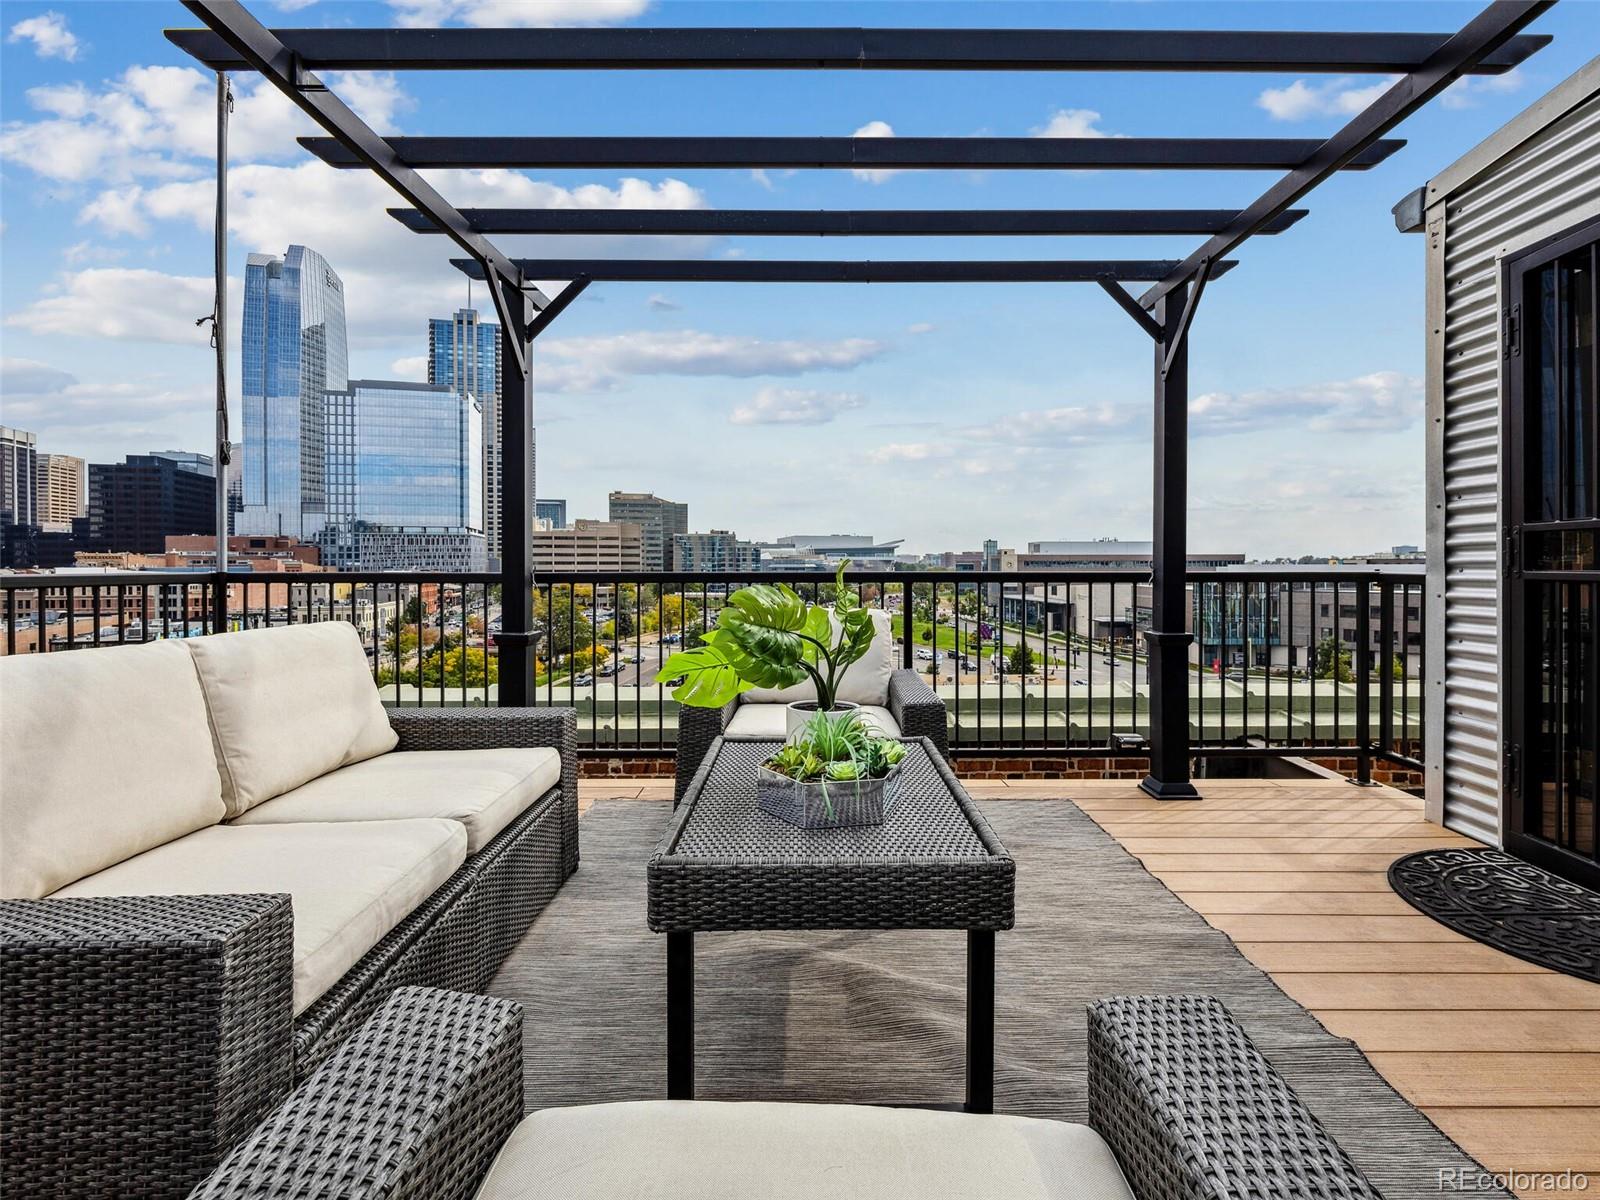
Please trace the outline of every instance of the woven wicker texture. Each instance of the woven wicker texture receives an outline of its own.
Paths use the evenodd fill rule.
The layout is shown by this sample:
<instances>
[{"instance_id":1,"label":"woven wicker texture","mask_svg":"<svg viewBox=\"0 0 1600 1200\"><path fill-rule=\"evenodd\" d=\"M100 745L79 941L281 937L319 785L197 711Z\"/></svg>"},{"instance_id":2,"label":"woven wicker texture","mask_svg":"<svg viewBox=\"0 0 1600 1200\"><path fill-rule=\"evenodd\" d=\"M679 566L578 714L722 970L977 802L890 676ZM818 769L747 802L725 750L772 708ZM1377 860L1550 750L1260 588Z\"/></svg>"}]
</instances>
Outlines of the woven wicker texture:
<instances>
[{"instance_id":1,"label":"woven wicker texture","mask_svg":"<svg viewBox=\"0 0 1600 1200\"><path fill-rule=\"evenodd\" d=\"M1380 1200L1379 1195L1216 998L1207 996L1178 995L1153 997L1112 997L1089 1006L1089 1121L1110 1144L1140 1200L1231 1200L1243 1196L1291 1200Z\"/></svg>"},{"instance_id":2,"label":"woven wicker texture","mask_svg":"<svg viewBox=\"0 0 1600 1200\"><path fill-rule=\"evenodd\" d=\"M940 756L927 741L912 742L904 763L900 797L883 825L822 830L803 830L759 809L755 797L755 770L781 743L770 741L720 739L713 744L648 867L650 928L661 932L749 929L1009 929L1014 919L1015 865Z\"/></svg>"},{"instance_id":3,"label":"woven wicker texture","mask_svg":"<svg viewBox=\"0 0 1600 1200\"><path fill-rule=\"evenodd\" d=\"M400 990L196 1190L194 1200L338 1197L344 1200L463 1200L472 1196L497 1151L522 1114L521 1008L506 1001L409 987Z\"/></svg>"},{"instance_id":4,"label":"woven wicker texture","mask_svg":"<svg viewBox=\"0 0 1600 1200\"><path fill-rule=\"evenodd\" d=\"M248 895L48 899L0 902L0 1127L0 1186L8 1197L180 1197L290 1089L292 1066L292 922L286 896Z\"/></svg>"}]
</instances>

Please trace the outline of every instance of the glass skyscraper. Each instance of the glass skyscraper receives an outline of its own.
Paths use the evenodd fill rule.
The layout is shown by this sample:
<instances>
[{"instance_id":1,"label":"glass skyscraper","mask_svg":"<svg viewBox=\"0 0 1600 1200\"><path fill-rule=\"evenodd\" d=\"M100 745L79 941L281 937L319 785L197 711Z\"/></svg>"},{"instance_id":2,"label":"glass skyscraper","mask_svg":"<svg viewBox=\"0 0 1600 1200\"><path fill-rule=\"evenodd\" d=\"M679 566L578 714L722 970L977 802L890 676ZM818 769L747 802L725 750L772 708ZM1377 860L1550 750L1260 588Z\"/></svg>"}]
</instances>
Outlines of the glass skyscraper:
<instances>
[{"instance_id":1,"label":"glass skyscraper","mask_svg":"<svg viewBox=\"0 0 1600 1200\"><path fill-rule=\"evenodd\" d=\"M241 340L241 398L243 425L243 506L236 524L240 534L280 534L312 541L324 526L328 510L326 392L346 390L349 381L343 282L317 252L292 244L283 258L252 253L246 262Z\"/></svg>"},{"instance_id":2,"label":"glass skyscraper","mask_svg":"<svg viewBox=\"0 0 1600 1200\"><path fill-rule=\"evenodd\" d=\"M482 526L491 558L500 556L500 417L499 400L501 384L500 326L482 322L476 309L466 308L458 310L450 317L430 319L428 333L428 384L450 388L458 397L469 398L478 406L483 426L481 465Z\"/></svg>"},{"instance_id":3,"label":"glass skyscraper","mask_svg":"<svg viewBox=\"0 0 1600 1200\"><path fill-rule=\"evenodd\" d=\"M447 386L400 382L355 380L345 388L326 392L326 463L327 525L320 538L324 563L341 569L482 571L484 567L482 456L483 420L478 404Z\"/></svg>"}]
</instances>

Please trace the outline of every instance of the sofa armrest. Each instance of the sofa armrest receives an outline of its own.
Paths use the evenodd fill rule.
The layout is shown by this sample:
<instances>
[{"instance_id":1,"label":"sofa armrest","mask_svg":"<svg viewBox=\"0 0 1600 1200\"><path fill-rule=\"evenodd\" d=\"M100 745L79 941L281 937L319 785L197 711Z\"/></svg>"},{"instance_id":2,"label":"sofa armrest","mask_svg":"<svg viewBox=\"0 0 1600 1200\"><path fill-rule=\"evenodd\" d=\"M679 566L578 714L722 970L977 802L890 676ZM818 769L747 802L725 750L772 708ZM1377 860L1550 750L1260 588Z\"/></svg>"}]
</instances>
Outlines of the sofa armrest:
<instances>
[{"instance_id":1,"label":"sofa armrest","mask_svg":"<svg viewBox=\"0 0 1600 1200\"><path fill-rule=\"evenodd\" d=\"M474 1194L499 1149L522 1116L521 1007L509 1001L424 988L401 988L191 1194L190 1200L265 1200L269 1198L335 1196L345 1200L465 1200Z\"/></svg>"},{"instance_id":2,"label":"sofa armrest","mask_svg":"<svg viewBox=\"0 0 1600 1200\"><path fill-rule=\"evenodd\" d=\"M561 764L564 859L565 874L570 875L578 866L577 731L576 709L568 707L488 707L436 708L408 707L385 704L388 718L399 739L396 751L485 749L507 747L552 747L560 752Z\"/></svg>"},{"instance_id":3,"label":"sofa armrest","mask_svg":"<svg viewBox=\"0 0 1600 1200\"><path fill-rule=\"evenodd\" d=\"M699 768L712 742L722 735L737 709L739 701L736 697L720 708L706 708L680 704L678 712L675 775L674 805L680 801Z\"/></svg>"},{"instance_id":4,"label":"sofa armrest","mask_svg":"<svg viewBox=\"0 0 1600 1200\"><path fill-rule=\"evenodd\" d=\"M948 759L947 715L944 703L932 686L915 670L895 669L889 678L888 707L905 737L926 737L932 740L942 756Z\"/></svg>"},{"instance_id":5,"label":"sofa armrest","mask_svg":"<svg viewBox=\"0 0 1600 1200\"><path fill-rule=\"evenodd\" d=\"M1109 997L1088 1006L1089 1120L1114 1151L1135 1194L1143 1200L1225 1200L1245 1196L1379 1200L1379 1194L1215 997L1200 995Z\"/></svg>"},{"instance_id":6,"label":"sofa armrest","mask_svg":"<svg viewBox=\"0 0 1600 1200\"><path fill-rule=\"evenodd\" d=\"M182 1195L290 1091L293 1070L292 917L289 896L260 894L49 899L0 901L0 1006L4 1013L0 1075L0 1185L9 1196L93 1196Z\"/></svg>"}]
</instances>

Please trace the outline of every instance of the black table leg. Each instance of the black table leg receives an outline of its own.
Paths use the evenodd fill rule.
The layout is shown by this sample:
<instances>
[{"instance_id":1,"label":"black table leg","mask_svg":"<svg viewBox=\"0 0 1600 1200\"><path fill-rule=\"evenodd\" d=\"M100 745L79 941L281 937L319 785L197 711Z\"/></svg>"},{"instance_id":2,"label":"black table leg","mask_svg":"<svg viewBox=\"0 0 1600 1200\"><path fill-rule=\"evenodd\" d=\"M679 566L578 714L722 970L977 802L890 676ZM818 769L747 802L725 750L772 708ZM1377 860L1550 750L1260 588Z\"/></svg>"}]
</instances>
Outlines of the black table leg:
<instances>
[{"instance_id":1,"label":"black table leg","mask_svg":"<svg viewBox=\"0 0 1600 1200\"><path fill-rule=\"evenodd\" d=\"M995 933L991 930L969 930L967 956L966 1111L986 1114L994 1112L994 1014L995 992Z\"/></svg>"},{"instance_id":2,"label":"black table leg","mask_svg":"<svg viewBox=\"0 0 1600 1200\"><path fill-rule=\"evenodd\" d=\"M667 1099L694 1099L694 935L690 932L668 932L667 937Z\"/></svg>"}]
</instances>

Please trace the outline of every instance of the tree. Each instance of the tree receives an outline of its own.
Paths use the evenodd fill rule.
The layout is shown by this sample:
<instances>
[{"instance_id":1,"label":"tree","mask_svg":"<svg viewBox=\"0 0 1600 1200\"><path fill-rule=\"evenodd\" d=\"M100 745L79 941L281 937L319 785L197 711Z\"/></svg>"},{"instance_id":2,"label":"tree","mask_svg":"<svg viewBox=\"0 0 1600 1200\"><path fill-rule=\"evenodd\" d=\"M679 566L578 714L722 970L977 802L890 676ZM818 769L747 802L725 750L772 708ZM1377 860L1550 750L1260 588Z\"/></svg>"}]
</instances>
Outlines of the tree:
<instances>
[{"instance_id":1,"label":"tree","mask_svg":"<svg viewBox=\"0 0 1600 1200\"><path fill-rule=\"evenodd\" d=\"M1012 649L1008 657L1007 668L1009 672L1019 675L1028 675L1033 673L1035 668L1034 653L1026 641L1019 641Z\"/></svg>"},{"instance_id":2,"label":"tree","mask_svg":"<svg viewBox=\"0 0 1600 1200\"><path fill-rule=\"evenodd\" d=\"M581 605L575 603L573 594L569 589L551 588L548 592L535 590L534 624L546 633L546 652L558 656L570 654L577 647L588 647L594 640L593 628Z\"/></svg>"},{"instance_id":3,"label":"tree","mask_svg":"<svg viewBox=\"0 0 1600 1200\"><path fill-rule=\"evenodd\" d=\"M1316 677L1322 679L1334 679L1338 682L1348 683L1354 681L1354 675L1351 665L1351 651L1342 646L1334 633L1330 631L1319 642L1316 649L1314 671Z\"/></svg>"},{"instance_id":4,"label":"tree","mask_svg":"<svg viewBox=\"0 0 1600 1200\"><path fill-rule=\"evenodd\" d=\"M679 632L690 626L700 624L700 608L677 593L668 593L660 596L654 608L647 608L644 614L643 628L648 632L657 632L665 634Z\"/></svg>"},{"instance_id":5,"label":"tree","mask_svg":"<svg viewBox=\"0 0 1600 1200\"><path fill-rule=\"evenodd\" d=\"M921 641L930 643L933 639L933 631L931 627L926 626L921 629L919 636Z\"/></svg>"}]
</instances>

